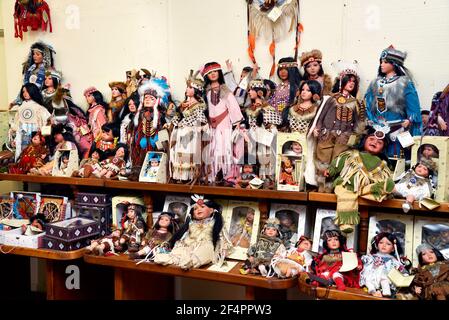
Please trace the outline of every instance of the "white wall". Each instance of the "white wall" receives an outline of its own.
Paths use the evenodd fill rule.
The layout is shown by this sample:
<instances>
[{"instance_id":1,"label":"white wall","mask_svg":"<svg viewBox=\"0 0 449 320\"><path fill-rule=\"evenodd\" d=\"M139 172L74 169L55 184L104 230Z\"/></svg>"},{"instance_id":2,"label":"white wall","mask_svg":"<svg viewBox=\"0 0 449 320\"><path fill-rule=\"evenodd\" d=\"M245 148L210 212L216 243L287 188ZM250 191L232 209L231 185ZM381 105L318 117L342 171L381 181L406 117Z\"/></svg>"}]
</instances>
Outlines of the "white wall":
<instances>
[{"instance_id":1,"label":"white wall","mask_svg":"<svg viewBox=\"0 0 449 320\"><path fill-rule=\"evenodd\" d=\"M226 58L231 58L237 75L241 68L250 63L247 53L246 1L242 0L129 0L125 2L118 0L47 0L52 10L54 33L27 33L23 42L13 38L13 27L12 14L14 1L1 1L3 19L5 23L6 56L8 85L8 102L15 97L20 87L21 77L21 64L26 57L30 45L39 38L51 44L56 48L56 67L63 71L66 82L72 83L72 92L77 103L85 107L82 91L88 86L95 85L109 98L108 81L124 79L124 73L127 69L144 67L167 76L173 88L175 98L182 99L185 85L184 79L190 68L197 68L202 64L214 59L223 64ZM410 0L406 2L398 0L383 1L377 0L301 0L301 20L305 29L301 39L300 53L317 47L323 51L325 72L336 75L330 63L339 59L358 60L361 68L363 84L361 90L362 95L369 81L376 75L379 55L382 50L391 44L410 53L405 64L414 74L423 108L428 108L434 92L443 89L449 78L449 57L446 53L449 48L449 0ZM268 49L269 39L258 39L256 53L264 77L268 76L271 65ZM293 32L277 45L277 58L293 55L294 37ZM70 29L77 16L79 12L79 29Z\"/></svg>"},{"instance_id":2,"label":"white wall","mask_svg":"<svg viewBox=\"0 0 449 320\"><path fill-rule=\"evenodd\" d=\"M4 38L0 37L0 110L4 110L7 109L8 100L6 74L4 71L6 67L5 60L5 43ZM2 18L0 20L0 29L4 29L4 19ZM0 17L2 17L2 10L2 6L0 6Z\"/></svg>"}]
</instances>

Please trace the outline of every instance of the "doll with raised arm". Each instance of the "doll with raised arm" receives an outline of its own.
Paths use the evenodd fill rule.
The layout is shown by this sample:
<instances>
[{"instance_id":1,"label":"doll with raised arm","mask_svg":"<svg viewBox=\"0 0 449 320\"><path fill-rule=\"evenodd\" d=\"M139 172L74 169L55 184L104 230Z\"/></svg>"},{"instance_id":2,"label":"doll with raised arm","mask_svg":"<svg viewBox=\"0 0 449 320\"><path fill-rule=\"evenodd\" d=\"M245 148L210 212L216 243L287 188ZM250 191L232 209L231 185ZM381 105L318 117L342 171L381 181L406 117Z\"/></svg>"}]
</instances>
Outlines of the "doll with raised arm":
<instances>
[{"instance_id":1,"label":"doll with raised arm","mask_svg":"<svg viewBox=\"0 0 449 320\"><path fill-rule=\"evenodd\" d=\"M280 254L275 255L272 260L271 265L274 271L279 278L286 278L293 277L301 272L308 272L313 259L311 252L312 244L312 240L305 236L301 236L295 245L295 246L285 251Z\"/></svg>"},{"instance_id":2,"label":"doll with raised arm","mask_svg":"<svg viewBox=\"0 0 449 320\"><path fill-rule=\"evenodd\" d=\"M94 87L89 87L84 91L84 95L88 104L88 110L87 108L88 118L88 123L92 131L94 141L98 141L100 139L101 131L102 126L107 123L108 120L106 114L109 108L107 104L104 100L103 95Z\"/></svg>"},{"instance_id":3,"label":"doll with raised arm","mask_svg":"<svg viewBox=\"0 0 449 320\"><path fill-rule=\"evenodd\" d=\"M200 180L203 150L202 134L210 132L207 118L205 114L206 106L203 99L204 87L204 81L198 75L199 71L194 73L191 69L187 82L187 86L185 94L185 99L180 106L180 113L172 120L173 128L170 140L170 167L172 179L179 182L186 181Z\"/></svg>"},{"instance_id":4,"label":"doll with raised arm","mask_svg":"<svg viewBox=\"0 0 449 320\"><path fill-rule=\"evenodd\" d=\"M415 277L411 286L412 290L420 299L427 300L448 300L449 296L449 260L445 259L440 251L426 243L420 245L416 248L416 252L418 255L419 265L416 271Z\"/></svg>"},{"instance_id":5,"label":"doll with raised arm","mask_svg":"<svg viewBox=\"0 0 449 320\"><path fill-rule=\"evenodd\" d=\"M404 265L401 261L403 250L400 243L394 234L385 232L383 232L376 235L371 242L371 250L369 255L365 255L361 257L363 264L363 269L360 274L360 286L362 287L366 286L369 294L378 297L389 297L394 295L397 289L388 277L389 272L394 268L404 274L408 273Z\"/></svg>"},{"instance_id":6,"label":"doll with raised arm","mask_svg":"<svg viewBox=\"0 0 449 320\"><path fill-rule=\"evenodd\" d=\"M405 198L406 200L402 207L406 214L413 206L413 201L420 201L424 198L432 197L434 190L432 181L432 177L436 169L436 164L431 160L422 157L421 160L412 168L405 172L400 176L398 178L398 182L396 182L393 194L398 197Z\"/></svg>"},{"instance_id":7,"label":"doll with raised arm","mask_svg":"<svg viewBox=\"0 0 449 320\"><path fill-rule=\"evenodd\" d=\"M323 233L323 252L314 259L311 265L311 270L317 277L336 285L338 290L346 290L346 287L359 288L359 278L360 276L359 272L363 267L361 260L359 258L356 269L345 272L339 272L343 264L342 252L352 252L346 248L346 237L338 230L328 230ZM316 285L320 284L320 281L314 280L316 281L311 284Z\"/></svg>"},{"instance_id":8,"label":"doll with raised arm","mask_svg":"<svg viewBox=\"0 0 449 320\"><path fill-rule=\"evenodd\" d=\"M223 73L220 64L213 62L205 64L201 72L205 82L205 92L209 122L211 129L211 137L206 157L207 173L209 182L220 184L229 179L234 177L235 164L233 158L233 154L243 154L242 150L236 152L232 137L233 128L239 128L243 117L240 108L236 99L232 93L225 84Z\"/></svg>"},{"instance_id":9,"label":"doll with raised arm","mask_svg":"<svg viewBox=\"0 0 449 320\"><path fill-rule=\"evenodd\" d=\"M301 65L304 69L303 78L304 81L308 81L313 80L319 82L321 87L321 95L330 95L332 88L332 81L331 77L327 74L325 74L322 65L322 55L321 51L317 49L314 49L309 52L303 52L300 58Z\"/></svg>"},{"instance_id":10,"label":"doll with raised arm","mask_svg":"<svg viewBox=\"0 0 449 320\"><path fill-rule=\"evenodd\" d=\"M116 121L119 117L121 113L123 107L125 103L126 95L126 84L123 82L109 82L109 86L111 90L111 100L109 104L109 109L107 114L108 122L112 122Z\"/></svg>"},{"instance_id":11,"label":"doll with raised arm","mask_svg":"<svg viewBox=\"0 0 449 320\"><path fill-rule=\"evenodd\" d=\"M214 201L196 195L191 197L194 202L190 214L185 223L173 236L169 242L169 247L173 249L168 253L160 252L155 254L154 262L158 264L169 265L175 265L185 269L197 268L210 263L218 264L222 264L232 248L230 241L223 227L223 219L221 213L222 207Z\"/></svg>"},{"instance_id":12,"label":"doll with raised arm","mask_svg":"<svg viewBox=\"0 0 449 320\"><path fill-rule=\"evenodd\" d=\"M127 145L119 143L116 147L114 156L107 159L101 162L102 169L99 174L99 177L103 177L107 179L116 178L119 174L124 176L125 172L126 163L128 158L128 149Z\"/></svg>"},{"instance_id":13,"label":"doll with raised arm","mask_svg":"<svg viewBox=\"0 0 449 320\"><path fill-rule=\"evenodd\" d=\"M152 229L148 230L144 238L141 243L139 250L136 252L129 252L129 259L135 259L142 258L148 255L156 248L169 241L175 231L175 217L174 213L168 212L162 212L158 217Z\"/></svg>"},{"instance_id":14,"label":"doll with raised arm","mask_svg":"<svg viewBox=\"0 0 449 320\"><path fill-rule=\"evenodd\" d=\"M49 151L46 145L45 140L40 131L32 133L31 143L22 151L16 163L10 164L8 169L10 173L26 174L33 168L39 169L41 167L45 164L47 156L49 155Z\"/></svg>"},{"instance_id":15,"label":"doll with raised arm","mask_svg":"<svg viewBox=\"0 0 449 320\"><path fill-rule=\"evenodd\" d=\"M329 170L324 171L324 176L332 179L335 187L334 191L337 197L337 212L335 222L343 232L350 233L354 231L354 226L359 223L358 198L360 196L366 199L381 202L393 191L394 185L392 178L392 174L386 162L387 158L383 152L387 147L389 137L383 132L370 127L360 143L359 148L341 153L330 165Z\"/></svg>"},{"instance_id":16,"label":"doll with raised arm","mask_svg":"<svg viewBox=\"0 0 449 320\"><path fill-rule=\"evenodd\" d=\"M270 264L274 255L279 255L286 250L282 241L282 236L280 232L280 225L278 219L268 219L266 222L261 232L261 234L256 244L250 246L247 253L248 258L244 263L240 271L243 274L253 273L254 274L260 274L264 276L268 275L270 271Z\"/></svg>"},{"instance_id":17,"label":"doll with raised arm","mask_svg":"<svg viewBox=\"0 0 449 320\"><path fill-rule=\"evenodd\" d=\"M121 236L119 240L119 244L116 248L116 250L121 251L137 252L138 251L147 228L141 212L140 207L134 204L128 203L126 209L125 214L123 215L121 223L122 227L122 232Z\"/></svg>"}]
</instances>

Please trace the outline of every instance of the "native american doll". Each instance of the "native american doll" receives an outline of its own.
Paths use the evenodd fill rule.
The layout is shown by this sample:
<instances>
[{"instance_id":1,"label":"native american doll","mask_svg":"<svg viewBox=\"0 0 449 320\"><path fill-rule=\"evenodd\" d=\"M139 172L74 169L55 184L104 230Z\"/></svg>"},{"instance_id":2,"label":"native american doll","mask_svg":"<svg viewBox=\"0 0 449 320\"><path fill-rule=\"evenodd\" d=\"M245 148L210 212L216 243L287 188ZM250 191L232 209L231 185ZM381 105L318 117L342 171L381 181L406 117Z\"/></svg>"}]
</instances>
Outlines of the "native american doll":
<instances>
[{"instance_id":1,"label":"native american doll","mask_svg":"<svg viewBox=\"0 0 449 320\"><path fill-rule=\"evenodd\" d=\"M147 227L145 222L143 219L140 206L131 203L127 205L125 213L122 218L121 224L122 228L122 232L121 236L119 240L119 245L115 250L122 251L137 252L139 248L146 231Z\"/></svg>"},{"instance_id":2,"label":"native american doll","mask_svg":"<svg viewBox=\"0 0 449 320\"><path fill-rule=\"evenodd\" d=\"M51 116L51 115L43 105L43 98L37 86L31 83L27 83L22 87L21 94L22 104L16 108L17 112L15 116L13 124L11 126L11 132L15 132L15 160L20 156L22 150L31 143L31 134L35 131L40 131L42 127L47 125Z\"/></svg>"},{"instance_id":3,"label":"native american doll","mask_svg":"<svg viewBox=\"0 0 449 320\"><path fill-rule=\"evenodd\" d=\"M115 155L104 160L100 163L102 168L99 174L100 177L104 177L108 179L112 178L116 178L119 174L124 176L125 172L126 164L129 155L128 146L124 144L118 143L115 150Z\"/></svg>"},{"instance_id":4,"label":"native american doll","mask_svg":"<svg viewBox=\"0 0 449 320\"><path fill-rule=\"evenodd\" d=\"M277 86L274 92L268 101L270 105L274 107L277 111L282 113L285 108L293 104L299 86L302 79L298 68L298 64L294 58L286 57L288 58L281 58L278 63L277 74L281 82Z\"/></svg>"},{"instance_id":5,"label":"native american doll","mask_svg":"<svg viewBox=\"0 0 449 320\"><path fill-rule=\"evenodd\" d=\"M93 254L102 256L103 255L117 254L116 251L120 251L120 246L119 241L122 234L122 230L116 228L111 234L99 239L93 240L91 241L90 245L86 247L86 252L89 254L93 253Z\"/></svg>"},{"instance_id":6,"label":"native american doll","mask_svg":"<svg viewBox=\"0 0 449 320\"><path fill-rule=\"evenodd\" d=\"M101 130L102 126L108 122L106 114L108 109L108 105L104 101L103 94L94 87L89 87L84 91L84 95L89 106L87 111L88 115L88 123L92 132L93 136L93 142L99 141L101 134Z\"/></svg>"},{"instance_id":7,"label":"native american doll","mask_svg":"<svg viewBox=\"0 0 449 320\"><path fill-rule=\"evenodd\" d=\"M432 100L432 104L431 109L427 130L423 131L425 135L442 136L449 136L449 126L448 128L449 120L449 85L447 85L445 89L441 92L435 94Z\"/></svg>"},{"instance_id":8,"label":"native american doll","mask_svg":"<svg viewBox=\"0 0 449 320\"><path fill-rule=\"evenodd\" d=\"M418 254L419 266L416 271L415 277L411 286L412 290L420 299L427 300L448 300L449 296L449 260L446 260L440 251L426 243L419 245L416 249L416 253Z\"/></svg>"},{"instance_id":9,"label":"native american doll","mask_svg":"<svg viewBox=\"0 0 449 320\"><path fill-rule=\"evenodd\" d=\"M100 137L95 144L95 148L100 150L104 152L106 157L112 156L115 150L117 143L118 137L118 133L119 135L117 128L111 123L105 123L101 128L101 132Z\"/></svg>"},{"instance_id":10,"label":"native american doll","mask_svg":"<svg viewBox=\"0 0 449 320\"><path fill-rule=\"evenodd\" d=\"M253 208L249 208L247 212L245 217L241 217L237 222L232 224L229 232L229 236L233 246L236 247L238 246L244 248L249 248L251 240L253 230L254 216L255 212Z\"/></svg>"},{"instance_id":11,"label":"native american doll","mask_svg":"<svg viewBox=\"0 0 449 320\"><path fill-rule=\"evenodd\" d=\"M356 98L359 84L359 78L354 64L339 73L339 77L335 84L334 94L324 103L318 112L317 117L318 118L313 129L313 133L317 139L317 144L315 150L315 161L318 189L319 192L332 192L332 187L330 182L326 182L323 172L328 168L330 163L339 155L350 148L348 144L351 136L355 135L360 130L359 126L364 127L364 116L362 107Z\"/></svg>"},{"instance_id":12,"label":"native american doll","mask_svg":"<svg viewBox=\"0 0 449 320\"><path fill-rule=\"evenodd\" d=\"M170 139L170 162L171 178L177 181L193 181L200 178L202 166L203 145L202 134L209 134L210 130L207 117L205 116L206 106L202 97L204 90L204 81L198 77L199 71L195 73L191 70L187 82L186 97L180 106L180 113L172 120L173 128Z\"/></svg>"},{"instance_id":13,"label":"native american doll","mask_svg":"<svg viewBox=\"0 0 449 320\"><path fill-rule=\"evenodd\" d=\"M388 137L382 132L369 127L368 132L362 140L358 149L346 151L342 153L330 164L329 169L324 172L324 176L333 179L334 192L337 197L337 212L335 222L343 232L350 233L354 231L354 225L359 224L358 197L360 196L366 199L381 202L393 191L394 185L392 178L392 174L385 160L386 158L383 152L387 146Z\"/></svg>"},{"instance_id":14,"label":"native american doll","mask_svg":"<svg viewBox=\"0 0 449 320\"><path fill-rule=\"evenodd\" d=\"M406 57L406 53L400 51L390 47L382 51L380 58L380 64L377 78L371 82L365 96L365 101L367 118L375 124L385 125L391 127L392 131L396 131L397 126L408 129L412 136L420 136L422 133L422 125L421 112L418 95L409 72L404 66L404 61ZM386 153L390 157L401 157L401 146L398 140L391 142ZM405 153L406 158L410 158L409 152Z\"/></svg>"},{"instance_id":15,"label":"native american doll","mask_svg":"<svg viewBox=\"0 0 449 320\"><path fill-rule=\"evenodd\" d=\"M319 82L321 86L321 96L330 95L332 90L332 81L331 77L327 74L325 74L322 65L322 55L321 51L317 49L313 49L312 51L303 53L300 58L301 65L304 69L303 80L314 80Z\"/></svg>"},{"instance_id":16,"label":"native american doll","mask_svg":"<svg viewBox=\"0 0 449 320\"><path fill-rule=\"evenodd\" d=\"M139 87L138 91L142 101L137 114L134 118L135 133L134 136L133 148L131 151L131 158L133 162L131 166L142 166L147 152L159 150L157 144L159 138L158 134L165 124L165 119L164 114L169 102L170 88L165 78L156 78L154 77L149 80Z\"/></svg>"},{"instance_id":17,"label":"native american doll","mask_svg":"<svg viewBox=\"0 0 449 320\"><path fill-rule=\"evenodd\" d=\"M405 172L400 176L398 178L398 182L396 182L395 187L392 194L399 197L405 198L406 202L402 206L404 212L408 212L412 207L414 201L420 201L424 198L431 197L434 193L434 189L432 181L432 177L436 169L436 164L431 160L422 158L414 167Z\"/></svg>"},{"instance_id":18,"label":"native american doll","mask_svg":"<svg viewBox=\"0 0 449 320\"><path fill-rule=\"evenodd\" d=\"M237 82L233 72L232 63L230 60L226 60L227 71L224 74L224 78L226 86L232 91L242 111L250 104L250 99L248 99L248 85L253 76L253 71L258 71L253 68L246 65L242 70L240 76L239 81Z\"/></svg>"},{"instance_id":19,"label":"native american doll","mask_svg":"<svg viewBox=\"0 0 449 320\"><path fill-rule=\"evenodd\" d=\"M158 217L152 229L148 230L144 238L142 239L139 250L136 252L129 252L129 259L135 259L147 256L147 254L150 259L150 253L154 253L153 249L160 248L169 241L175 231L177 231L175 220L175 214L170 212L162 212Z\"/></svg>"},{"instance_id":20,"label":"native american doll","mask_svg":"<svg viewBox=\"0 0 449 320\"><path fill-rule=\"evenodd\" d=\"M247 252L248 259L244 263L240 271L243 274L253 273L254 274L259 274L266 276L269 274L271 261L274 255L279 254L286 250L282 242L279 221L276 219L268 219L266 222L261 232L261 234L256 244L250 246Z\"/></svg>"},{"instance_id":21,"label":"native american doll","mask_svg":"<svg viewBox=\"0 0 449 320\"><path fill-rule=\"evenodd\" d=\"M233 127L238 129L241 121L244 119L237 101L232 93L225 84L222 70L220 65L215 62L210 62L205 65L201 72L205 82L205 89L209 124L211 128L210 137L206 159L208 168L206 173L209 182L213 183L214 181L220 184L224 181L235 177L234 171L235 165L233 158L233 154L243 153L235 150L235 144L232 140Z\"/></svg>"},{"instance_id":22,"label":"native american doll","mask_svg":"<svg viewBox=\"0 0 449 320\"><path fill-rule=\"evenodd\" d=\"M109 82L109 86L111 90L111 100L109 104L109 108L107 116L108 118L108 122L113 122L117 120L120 116L122 109L125 104L126 94L126 84L123 82Z\"/></svg>"},{"instance_id":23,"label":"native american doll","mask_svg":"<svg viewBox=\"0 0 449 320\"><path fill-rule=\"evenodd\" d=\"M358 257L358 265L356 269L345 272L339 272L343 264L342 255L343 252L350 252L346 246L346 237L338 230L326 230L323 235L323 252L312 260L311 266L312 274L324 280L336 285L337 289L342 291L346 290L346 287L355 288L359 288L359 272L363 267L362 262ZM312 285L319 285L320 281L313 280Z\"/></svg>"},{"instance_id":24,"label":"native american doll","mask_svg":"<svg viewBox=\"0 0 449 320\"><path fill-rule=\"evenodd\" d=\"M82 159L79 166L79 170L77 170L72 173L72 177L76 177L89 178L95 177L100 178L100 173L102 169L101 162L105 159L105 155L103 151L99 149L92 149L90 153L89 158Z\"/></svg>"},{"instance_id":25,"label":"native american doll","mask_svg":"<svg viewBox=\"0 0 449 320\"><path fill-rule=\"evenodd\" d=\"M253 179L258 178L259 178L257 174L256 173L257 169L257 165L254 164L244 163L241 168L241 172L239 172L234 185L235 188L244 188L259 187L254 185L250 183Z\"/></svg>"},{"instance_id":26,"label":"native american doll","mask_svg":"<svg viewBox=\"0 0 449 320\"><path fill-rule=\"evenodd\" d=\"M49 151L45 143L45 139L39 131L32 133L31 138L31 143L24 149L22 151L16 163L10 164L8 169L10 173L25 174L29 172L31 168L39 168L43 166L48 155L49 155Z\"/></svg>"},{"instance_id":27,"label":"native american doll","mask_svg":"<svg viewBox=\"0 0 449 320\"><path fill-rule=\"evenodd\" d=\"M222 265L226 257L233 248L227 234L223 228L223 219L221 213L221 206L214 201L205 199L200 196L194 195L191 199L195 202L184 225L174 234L169 243L170 252L157 252L154 257L154 262L158 264L169 265L175 265L185 269L197 268L203 265L211 263Z\"/></svg>"},{"instance_id":28,"label":"native american doll","mask_svg":"<svg viewBox=\"0 0 449 320\"><path fill-rule=\"evenodd\" d=\"M271 266L276 274L279 278L287 278L292 277L302 272L309 272L310 266L313 260L313 256L310 252L312 245L312 240L304 236L301 236L294 247L275 255L274 256L271 262Z\"/></svg>"},{"instance_id":29,"label":"native american doll","mask_svg":"<svg viewBox=\"0 0 449 320\"><path fill-rule=\"evenodd\" d=\"M394 268L404 274L408 274L405 265L401 262L403 251L400 243L394 234L385 232L383 232L376 235L371 242L372 247L369 255L365 255L361 257L363 264L363 269L360 274L360 286L368 288L368 293L374 296L382 297L383 296L389 297L394 295L397 290L395 286L388 277L389 272Z\"/></svg>"},{"instance_id":30,"label":"native american doll","mask_svg":"<svg viewBox=\"0 0 449 320\"><path fill-rule=\"evenodd\" d=\"M23 40L23 32L27 32L29 28L32 32L41 29L41 31L46 31L48 27L50 32L52 32L52 27L50 10L49 6L46 1L42 0L16 0L14 11L14 25L15 33L14 37Z\"/></svg>"},{"instance_id":31,"label":"native american doll","mask_svg":"<svg viewBox=\"0 0 449 320\"><path fill-rule=\"evenodd\" d=\"M140 99L138 94L139 93L135 92L127 99L121 113L121 116L119 117L120 123L120 137L119 142L124 143L129 145L130 149L132 149L132 146L134 134L134 117L136 116L138 107L140 103Z\"/></svg>"}]
</instances>

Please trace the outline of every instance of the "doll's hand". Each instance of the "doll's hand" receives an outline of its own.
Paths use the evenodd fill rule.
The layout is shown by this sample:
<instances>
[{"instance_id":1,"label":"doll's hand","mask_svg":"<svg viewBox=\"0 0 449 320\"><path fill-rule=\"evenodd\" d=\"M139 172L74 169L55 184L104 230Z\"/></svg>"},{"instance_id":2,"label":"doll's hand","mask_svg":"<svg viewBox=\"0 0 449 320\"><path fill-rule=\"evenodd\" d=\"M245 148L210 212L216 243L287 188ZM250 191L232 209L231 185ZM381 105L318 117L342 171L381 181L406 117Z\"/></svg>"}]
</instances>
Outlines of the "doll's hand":
<instances>
[{"instance_id":1,"label":"doll's hand","mask_svg":"<svg viewBox=\"0 0 449 320\"><path fill-rule=\"evenodd\" d=\"M231 63L230 59L228 59L224 62L226 62L227 70L229 72L233 71L232 70L232 61Z\"/></svg>"},{"instance_id":2,"label":"doll's hand","mask_svg":"<svg viewBox=\"0 0 449 320\"><path fill-rule=\"evenodd\" d=\"M330 170L327 169L323 170L323 176L325 177L329 177L330 176L329 171Z\"/></svg>"},{"instance_id":3,"label":"doll's hand","mask_svg":"<svg viewBox=\"0 0 449 320\"><path fill-rule=\"evenodd\" d=\"M414 289L415 289L415 293L419 295L420 293L421 295L422 289L423 288L415 286Z\"/></svg>"},{"instance_id":4,"label":"doll's hand","mask_svg":"<svg viewBox=\"0 0 449 320\"><path fill-rule=\"evenodd\" d=\"M22 234L25 234L27 227L26 225L22 225L21 228Z\"/></svg>"},{"instance_id":5,"label":"doll's hand","mask_svg":"<svg viewBox=\"0 0 449 320\"><path fill-rule=\"evenodd\" d=\"M256 78L258 74L258 72L260 68L257 63L254 63L252 72L251 74L252 78Z\"/></svg>"},{"instance_id":6,"label":"doll's hand","mask_svg":"<svg viewBox=\"0 0 449 320\"><path fill-rule=\"evenodd\" d=\"M410 124L411 122L409 120L405 120L402 124L402 127L407 128Z\"/></svg>"},{"instance_id":7,"label":"doll's hand","mask_svg":"<svg viewBox=\"0 0 449 320\"><path fill-rule=\"evenodd\" d=\"M315 136L317 138L319 135L319 129L315 128L313 131L314 138Z\"/></svg>"}]
</instances>

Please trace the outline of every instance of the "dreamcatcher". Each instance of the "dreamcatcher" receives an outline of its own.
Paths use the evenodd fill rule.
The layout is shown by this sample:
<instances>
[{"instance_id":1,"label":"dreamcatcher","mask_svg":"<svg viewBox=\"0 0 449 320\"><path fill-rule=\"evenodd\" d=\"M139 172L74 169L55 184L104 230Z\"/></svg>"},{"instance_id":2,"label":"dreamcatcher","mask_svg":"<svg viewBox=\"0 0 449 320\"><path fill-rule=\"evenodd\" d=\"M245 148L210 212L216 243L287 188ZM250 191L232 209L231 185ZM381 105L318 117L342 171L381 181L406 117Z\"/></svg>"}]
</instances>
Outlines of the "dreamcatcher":
<instances>
[{"instance_id":1,"label":"dreamcatcher","mask_svg":"<svg viewBox=\"0 0 449 320\"><path fill-rule=\"evenodd\" d=\"M17 195L14 200L12 208L12 212L13 218L18 219L28 219L32 217L36 212L36 199L22 194L17 194Z\"/></svg>"},{"instance_id":2,"label":"dreamcatcher","mask_svg":"<svg viewBox=\"0 0 449 320\"><path fill-rule=\"evenodd\" d=\"M299 21L299 0L247 0L248 32L248 53L253 63L257 63L254 54L256 44L256 40L260 35L271 36L272 41L269 47L269 51L273 61L272 67L270 73L270 77L274 75L276 62L275 52L276 44L286 33L284 30L288 29L288 33L292 32L296 27L296 38L294 50L294 58L297 59L300 40L300 35L304 28Z\"/></svg>"},{"instance_id":3,"label":"dreamcatcher","mask_svg":"<svg viewBox=\"0 0 449 320\"><path fill-rule=\"evenodd\" d=\"M7 197L0 199L0 220L3 219L9 219L11 215L12 209L11 199L9 197L5 198Z\"/></svg>"},{"instance_id":4,"label":"dreamcatcher","mask_svg":"<svg viewBox=\"0 0 449 320\"><path fill-rule=\"evenodd\" d=\"M29 27L33 31L39 30L46 31L48 27L50 32L52 32L52 26L51 21L50 10L49 6L46 1L42 0L16 0L14 11L14 18L15 38L19 38L23 41L23 32L27 32Z\"/></svg>"},{"instance_id":5,"label":"dreamcatcher","mask_svg":"<svg viewBox=\"0 0 449 320\"><path fill-rule=\"evenodd\" d=\"M43 198L41 202L41 205L39 210L45 217L48 222L55 222L63 220L65 215L65 208L64 201L63 199L51 198Z\"/></svg>"}]
</instances>

